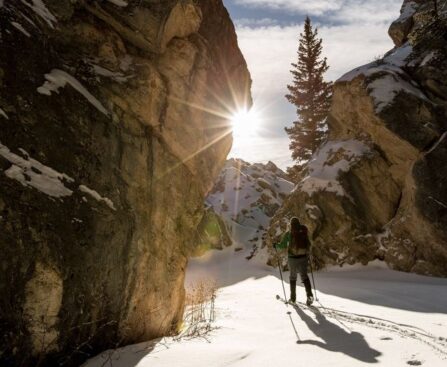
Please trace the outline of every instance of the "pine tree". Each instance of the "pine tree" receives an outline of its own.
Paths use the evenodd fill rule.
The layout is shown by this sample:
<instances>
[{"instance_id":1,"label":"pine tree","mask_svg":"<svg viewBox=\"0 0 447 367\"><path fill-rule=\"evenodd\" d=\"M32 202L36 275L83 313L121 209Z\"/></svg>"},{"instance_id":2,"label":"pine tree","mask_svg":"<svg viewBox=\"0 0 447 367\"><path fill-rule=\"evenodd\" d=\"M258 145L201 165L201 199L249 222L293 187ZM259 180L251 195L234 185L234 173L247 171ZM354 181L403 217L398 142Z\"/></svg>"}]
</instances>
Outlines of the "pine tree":
<instances>
[{"instance_id":1,"label":"pine tree","mask_svg":"<svg viewBox=\"0 0 447 367\"><path fill-rule=\"evenodd\" d=\"M289 147L292 152L292 157L296 162L296 166L289 171L294 172L299 172L303 165L310 159L312 155L324 140L327 131L326 124L326 119L329 110L332 93L332 83L324 81L323 75L329 68L326 58L321 59L322 47L322 39L318 37L318 29L313 30L310 18L306 17L304 28L304 33L300 34L297 63L292 63L293 69L290 71L293 76L293 83L287 87L290 93L286 95L287 100L297 108L297 112L298 120L294 122L292 127L285 129L291 140Z\"/></svg>"}]
</instances>

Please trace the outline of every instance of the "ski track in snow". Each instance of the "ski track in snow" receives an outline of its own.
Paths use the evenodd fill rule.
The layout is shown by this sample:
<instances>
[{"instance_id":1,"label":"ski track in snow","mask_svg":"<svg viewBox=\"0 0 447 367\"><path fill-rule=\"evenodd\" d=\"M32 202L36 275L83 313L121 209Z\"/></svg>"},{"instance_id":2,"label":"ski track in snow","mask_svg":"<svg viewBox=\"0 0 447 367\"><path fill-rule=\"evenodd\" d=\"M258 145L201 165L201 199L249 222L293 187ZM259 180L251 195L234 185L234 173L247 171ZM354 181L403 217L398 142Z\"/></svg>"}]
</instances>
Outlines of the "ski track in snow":
<instances>
[{"instance_id":1,"label":"ski track in snow","mask_svg":"<svg viewBox=\"0 0 447 367\"><path fill-rule=\"evenodd\" d=\"M397 334L405 338L411 338L427 345L440 354L447 357L447 341L442 341L442 337L438 337L416 326L400 324L395 322L371 316L358 314L350 312L346 312L331 308L326 307L317 301L320 307L309 307L303 303L298 303L297 307L305 308L309 310L313 309L339 322L339 319L354 324L358 324L363 326Z\"/></svg>"},{"instance_id":2,"label":"ski track in snow","mask_svg":"<svg viewBox=\"0 0 447 367\"><path fill-rule=\"evenodd\" d=\"M248 245L245 251L235 252L233 248L212 252L190 263L187 274L187 284L193 284L198 280L196 272L204 270L199 266L208 264L208 278L216 278L221 286L216 302L217 321L209 335L204 339L176 340L168 337L155 341L108 351L86 363L85 367L98 367L111 360L114 367L165 367L175 365L183 367L215 367L226 366L249 367L269 367L276 364L282 365L295 364L299 358L302 366L314 363L319 366L365 366L373 363L379 366L402 366L413 363L421 363L425 366L436 367L444 366L447 359L446 321L447 299L441 292L447 284L445 280L391 271L378 262L366 267L360 266L333 269L315 274L319 301L315 302L316 307L308 307L299 302L297 310L274 299L274 293L282 294L280 279L271 275L277 274L277 269L267 268L256 257L248 262L243 259L249 249ZM297 290L298 299L304 296L304 290L300 285ZM201 273L202 280L207 273Z\"/></svg>"}]
</instances>

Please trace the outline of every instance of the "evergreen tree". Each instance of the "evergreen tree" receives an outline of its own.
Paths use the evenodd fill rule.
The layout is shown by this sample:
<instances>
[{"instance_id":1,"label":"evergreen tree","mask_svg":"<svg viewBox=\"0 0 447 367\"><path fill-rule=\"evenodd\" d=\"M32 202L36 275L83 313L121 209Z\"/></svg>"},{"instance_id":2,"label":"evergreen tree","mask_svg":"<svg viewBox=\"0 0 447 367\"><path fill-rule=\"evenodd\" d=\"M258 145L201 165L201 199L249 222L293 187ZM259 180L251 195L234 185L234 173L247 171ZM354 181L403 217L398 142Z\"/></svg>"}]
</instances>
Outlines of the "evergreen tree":
<instances>
[{"instance_id":1,"label":"evergreen tree","mask_svg":"<svg viewBox=\"0 0 447 367\"><path fill-rule=\"evenodd\" d=\"M293 83L287 86L289 92L286 96L287 100L297 108L297 112L298 120L294 122L292 127L285 129L291 140L289 147L292 152L292 157L296 162L296 166L291 169L290 173L295 172L294 177L301 169L303 164L305 164L323 141L327 132L326 119L329 110L332 93L332 83L324 81L323 75L329 68L326 58L321 59L322 47L322 39L318 37L318 29L313 30L310 18L306 17L304 28L304 33L300 34L297 63L292 63L293 69L290 71L293 76Z\"/></svg>"}]
</instances>

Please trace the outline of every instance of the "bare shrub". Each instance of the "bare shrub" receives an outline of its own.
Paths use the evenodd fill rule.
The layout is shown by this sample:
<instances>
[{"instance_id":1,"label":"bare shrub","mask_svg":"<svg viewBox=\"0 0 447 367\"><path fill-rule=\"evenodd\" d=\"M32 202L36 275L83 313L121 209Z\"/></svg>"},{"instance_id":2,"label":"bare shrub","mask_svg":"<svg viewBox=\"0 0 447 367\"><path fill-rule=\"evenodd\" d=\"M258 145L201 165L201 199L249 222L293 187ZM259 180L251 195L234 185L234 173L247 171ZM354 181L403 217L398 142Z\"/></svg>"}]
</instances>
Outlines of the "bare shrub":
<instances>
[{"instance_id":1,"label":"bare shrub","mask_svg":"<svg viewBox=\"0 0 447 367\"><path fill-rule=\"evenodd\" d=\"M214 329L212 325L215 320L215 300L217 296L217 287L215 281L205 280L201 280L196 283L187 289L186 294L186 305L183 320L183 329L176 338L178 340L184 338L192 338L201 337L206 339L207 334Z\"/></svg>"}]
</instances>

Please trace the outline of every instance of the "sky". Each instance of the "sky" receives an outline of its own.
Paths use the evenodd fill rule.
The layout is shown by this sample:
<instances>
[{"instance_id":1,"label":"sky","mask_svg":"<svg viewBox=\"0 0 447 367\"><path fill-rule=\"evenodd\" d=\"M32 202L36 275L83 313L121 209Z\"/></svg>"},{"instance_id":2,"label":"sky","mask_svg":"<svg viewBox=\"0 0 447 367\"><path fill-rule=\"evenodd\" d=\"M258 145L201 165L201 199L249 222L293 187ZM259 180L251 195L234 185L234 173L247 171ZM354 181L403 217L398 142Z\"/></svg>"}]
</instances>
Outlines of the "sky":
<instances>
[{"instance_id":1,"label":"sky","mask_svg":"<svg viewBox=\"0 0 447 367\"><path fill-rule=\"evenodd\" d=\"M287 84L291 84L290 64L296 61L299 35L302 31L306 14L310 17L314 26L318 27L320 36L323 40L323 56L327 57L330 68L326 74L326 79L334 81L346 72L372 61L394 47L387 33L388 28L392 21L398 18L403 0L223 0L236 27L239 45L245 57L253 80L252 91L254 102L253 110L257 112L258 118L253 128L234 132L234 142L230 157L241 158L249 162L266 162L270 160L283 169L293 164L288 146L289 140L284 130L284 126L291 126L296 117L295 108L283 97L287 92ZM249 135L246 130L252 130Z\"/></svg>"}]
</instances>

